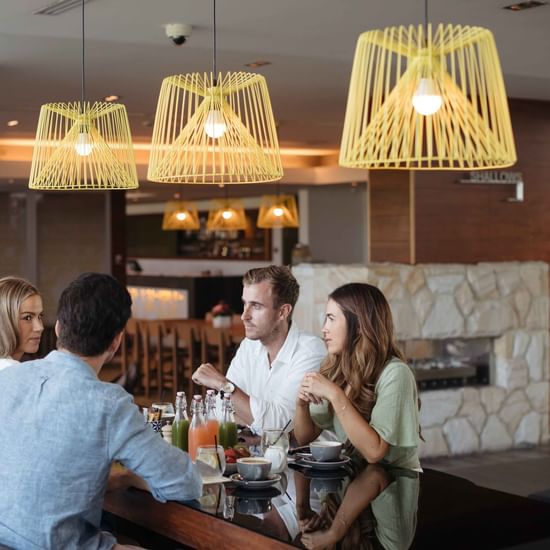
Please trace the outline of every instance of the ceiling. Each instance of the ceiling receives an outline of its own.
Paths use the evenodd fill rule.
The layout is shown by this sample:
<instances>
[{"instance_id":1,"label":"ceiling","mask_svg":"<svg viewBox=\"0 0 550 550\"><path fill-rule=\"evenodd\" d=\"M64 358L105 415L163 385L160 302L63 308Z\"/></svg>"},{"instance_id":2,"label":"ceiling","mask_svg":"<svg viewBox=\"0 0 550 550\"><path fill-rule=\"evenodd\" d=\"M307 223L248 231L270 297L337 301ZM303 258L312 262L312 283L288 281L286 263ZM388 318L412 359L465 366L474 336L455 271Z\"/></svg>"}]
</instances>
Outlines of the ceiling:
<instances>
[{"instance_id":1,"label":"ceiling","mask_svg":"<svg viewBox=\"0 0 550 550\"><path fill-rule=\"evenodd\" d=\"M267 80L281 144L288 147L338 149L353 55L358 34L366 30L404 24L419 24L423 21L424 0L217 0L218 69L223 70L251 70L263 74ZM150 139L157 97L162 79L171 74L210 70L212 55L212 2L208 0L90 0L86 5L86 86L88 99L93 100L117 93L128 109L134 142L146 142ZM54 101L79 100L81 46L80 11L78 7L56 16L32 15L50 0L3 0L0 4L0 138L33 138L41 104ZM518 12L501 9L511 0L440 0L429 4L429 21L479 25L491 29L495 36L509 97L550 100L550 5ZM165 36L164 24L178 22L193 25L192 34L184 45L176 46ZM256 69L249 69L243 65L256 60L268 60L272 64ZM13 119L21 121L17 127L7 128L6 122Z\"/></svg>"}]
</instances>

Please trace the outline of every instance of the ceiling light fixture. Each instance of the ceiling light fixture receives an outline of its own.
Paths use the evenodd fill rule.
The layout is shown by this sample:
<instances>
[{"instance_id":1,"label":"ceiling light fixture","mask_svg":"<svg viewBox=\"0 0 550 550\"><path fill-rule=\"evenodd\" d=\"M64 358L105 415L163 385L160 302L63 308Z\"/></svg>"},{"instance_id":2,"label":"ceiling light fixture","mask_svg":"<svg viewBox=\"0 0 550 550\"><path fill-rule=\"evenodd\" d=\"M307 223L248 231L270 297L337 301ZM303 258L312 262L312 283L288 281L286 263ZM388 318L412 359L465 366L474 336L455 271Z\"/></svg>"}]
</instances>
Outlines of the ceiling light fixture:
<instances>
[{"instance_id":1,"label":"ceiling light fixture","mask_svg":"<svg viewBox=\"0 0 550 550\"><path fill-rule=\"evenodd\" d=\"M261 183L281 179L283 172L275 124L265 78L258 74L243 72L218 73L216 62L216 0L213 0L213 50L212 73L196 73L166 77L162 84L156 112L148 174L148 180L163 183L189 183L206 184L233 183Z\"/></svg>"},{"instance_id":2,"label":"ceiling light fixture","mask_svg":"<svg viewBox=\"0 0 550 550\"><path fill-rule=\"evenodd\" d=\"M258 60L246 64L244 65L250 68L258 68L264 66L269 65L272 63L270 61L262 60Z\"/></svg>"},{"instance_id":3,"label":"ceiling light fixture","mask_svg":"<svg viewBox=\"0 0 550 550\"><path fill-rule=\"evenodd\" d=\"M211 231L245 230L247 227L246 215L242 203L237 200L231 200L227 199L213 201L211 209L209 211L206 228Z\"/></svg>"},{"instance_id":4,"label":"ceiling light fixture","mask_svg":"<svg viewBox=\"0 0 550 550\"><path fill-rule=\"evenodd\" d=\"M164 230L198 230L200 226L199 216L195 202L177 200L175 201L168 201L165 206L162 228Z\"/></svg>"},{"instance_id":5,"label":"ceiling light fixture","mask_svg":"<svg viewBox=\"0 0 550 550\"><path fill-rule=\"evenodd\" d=\"M29 182L29 189L54 190L86 190L137 189L138 183L134 154L126 109L123 105L103 102L88 103L85 98L85 27L84 8L85 0L82 0L81 24L82 38L81 83L81 101L69 103L50 103L42 105L37 129Z\"/></svg>"},{"instance_id":6,"label":"ceiling light fixture","mask_svg":"<svg viewBox=\"0 0 550 550\"><path fill-rule=\"evenodd\" d=\"M121 98L119 95L113 94L112 95L108 95L104 97L104 101L109 103L117 101Z\"/></svg>"},{"instance_id":7,"label":"ceiling light fixture","mask_svg":"<svg viewBox=\"0 0 550 550\"><path fill-rule=\"evenodd\" d=\"M510 166L516 162L516 154L506 94L493 34L485 28L439 24L434 30L428 22L426 0L424 25L395 27L365 32L358 38L350 85L339 162L341 166L366 169L478 169Z\"/></svg>"},{"instance_id":8,"label":"ceiling light fixture","mask_svg":"<svg viewBox=\"0 0 550 550\"><path fill-rule=\"evenodd\" d=\"M14 127L18 125L19 123L19 121L14 119L15 120L11 120L7 121L6 125L9 127Z\"/></svg>"},{"instance_id":9,"label":"ceiling light fixture","mask_svg":"<svg viewBox=\"0 0 550 550\"><path fill-rule=\"evenodd\" d=\"M299 219L295 196L291 195L281 195L279 191L279 184L277 183L276 195L265 195L261 197L260 207L257 222L257 227L262 228L280 228L291 227L295 228L299 227Z\"/></svg>"},{"instance_id":10,"label":"ceiling light fixture","mask_svg":"<svg viewBox=\"0 0 550 550\"><path fill-rule=\"evenodd\" d=\"M528 9L539 7L549 4L545 1L530 0L528 1L522 2L503 7L504 9L517 12L518 11L522 11Z\"/></svg>"}]
</instances>

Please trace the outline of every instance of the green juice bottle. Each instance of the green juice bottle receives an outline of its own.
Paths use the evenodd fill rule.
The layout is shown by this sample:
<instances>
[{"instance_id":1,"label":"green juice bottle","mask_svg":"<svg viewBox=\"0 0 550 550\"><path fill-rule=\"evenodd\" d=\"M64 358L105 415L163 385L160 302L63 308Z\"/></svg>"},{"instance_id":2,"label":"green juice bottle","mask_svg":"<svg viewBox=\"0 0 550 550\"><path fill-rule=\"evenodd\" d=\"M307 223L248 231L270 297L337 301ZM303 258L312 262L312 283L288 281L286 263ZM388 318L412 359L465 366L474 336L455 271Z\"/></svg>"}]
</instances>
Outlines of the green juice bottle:
<instances>
[{"instance_id":1,"label":"green juice bottle","mask_svg":"<svg viewBox=\"0 0 550 550\"><path fill-rule=\"evenodd\" d=\"M188 442L189 420L187 412L187 406L185 393L181 391L176 393L176 412L172 428L172 444L184 451L188 452Z\"/></svg>"},{"instance_id":2,"label":"green juice bottle","mask_svg":"<svg viewBox=\"0 0 550 550\"><path fill-rule=\"evenodd\" d=\"M225 395L222 404L222 421L220 424L218 434L218 442L226 449L230 448L237 444L237 425L235 421L231 400L229 395Z\"/></svg>"}]
</instances>

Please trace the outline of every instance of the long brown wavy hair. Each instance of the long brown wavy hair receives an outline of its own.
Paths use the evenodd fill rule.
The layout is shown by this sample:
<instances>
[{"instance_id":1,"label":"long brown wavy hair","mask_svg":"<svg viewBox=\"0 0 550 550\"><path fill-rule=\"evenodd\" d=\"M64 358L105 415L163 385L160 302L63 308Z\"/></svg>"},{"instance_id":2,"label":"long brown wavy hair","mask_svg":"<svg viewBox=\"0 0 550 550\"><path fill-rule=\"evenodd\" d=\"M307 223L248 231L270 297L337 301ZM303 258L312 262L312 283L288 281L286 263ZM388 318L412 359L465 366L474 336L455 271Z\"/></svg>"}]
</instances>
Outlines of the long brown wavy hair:
<instances>
[{"instance_id":1,"label":"long brown wavy hair","mask_svg":"<svg viewBox=\"0 0 550 550\"><path fill-rule=\"evenodd\" d=\"M392 315L388 302L380 290L372 285L364 283L350 283L337 288L329 296L341 309L346 319L347 335L345 346L341 353L328 355L321 366L321 373L333 382L346 391L349 399L366 420L370 421L371 413L376 400L374 389L376 383L388 361L393 357L405 360L394 339L394 331Z\"/></svg>"}]
</instances>

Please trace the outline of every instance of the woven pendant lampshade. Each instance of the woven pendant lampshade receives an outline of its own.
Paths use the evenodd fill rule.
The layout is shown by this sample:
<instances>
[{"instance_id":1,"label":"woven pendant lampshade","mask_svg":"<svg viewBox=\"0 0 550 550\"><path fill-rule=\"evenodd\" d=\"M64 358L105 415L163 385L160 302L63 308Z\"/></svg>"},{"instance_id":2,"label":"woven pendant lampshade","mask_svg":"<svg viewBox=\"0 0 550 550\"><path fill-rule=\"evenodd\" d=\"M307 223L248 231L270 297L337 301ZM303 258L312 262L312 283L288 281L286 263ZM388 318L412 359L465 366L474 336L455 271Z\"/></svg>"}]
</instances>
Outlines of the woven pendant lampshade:
<instances>
[{"instance_id":1,"label":"woven pendant lampshade","mask_svg":"<svg viewBox=\"0 0 550 550\"><path fill-rule=\"evenodd\" d=\"M85 190L134 189L138 187L138 181L130 130L126 110L123 105L103 102L97 102L92 105L86 101L72 103L52 103L43 105L40 112L31 168L29 188L47 190Z\"/></svg>"},{"instance_id":2,"label":"woven pendant lampshade","mask_svg":"<svg viewBox=\"0 0 550 550\"><path fill-rule=\"evenodd\" d=\"M230 72L214 78L213 73L178 75L165 78L161 88L155 119L148 173L148 179L155 182L170 183L224 184L231 183L261 183L280 179L283 174L277 135L266 82L263 76L244 72Z\"/></svg>"},{"instance_id":3,"label":"woven pendant lampshade","mask_svg":"<svg viewBox=\"0 0 550 550\"><path fill-rule=\"evenodd\" d=\"M477 169L506 167L516 163L516 154L504 83L493 35L489 30L479 27L439 25L433 30L430 24L422 26L396 27L366 32L359 37L352 72L339 161L344 167L383 169Z\"/></svg>"},{"instance_id":4,"label":"woven pendant lampshade","mask_svg":"<svg viewBox=\"0 0 550 550\"><path fill-rule=\"evenodd\" d=\"M241 202L237 200L232 200L226 199L213 201L213 205L209 212L207 223L207 229L213 231L243 230L247 228L247 224L245 212Z\"/></svg>"},{"instance_id":5,"label":"woven pendant lampshade","mask_svg":"<svg viewBox=\"0 0 550 550\"><path fill-rule=\"evenodd\" d=\"M41 107L34 148L29 183L29 189L52 190L113 190L136 189L138 185L137 171L126 109L123 105L104 102L89 103L85 99L85 0L81 4L81 101L70 103L49 103Z\"/></svg>"},{"instance_id":6,"label":"woven pendant lampshade","mask_svg":"<svg viewBox=\"0 0 550 550\"><path fill-rule=\"evenodd\" d=\"M270 228L299 227L299 220L297 207L295 197L291 195L266 195L261 198L260 207L257 224L258 228Z\"/></svg>"},{"instance_id":7,"label":"woven pendant lampshade","mask_svg":"<svg viewBox=\"0 0 550 550\"><path fill-rule=\"evenodd\" d=\"M198 212L195 203L186 201L168 201L165 206L162 227L163 230L198 230L200 227Z\"/></svg>"}]
</instances>

